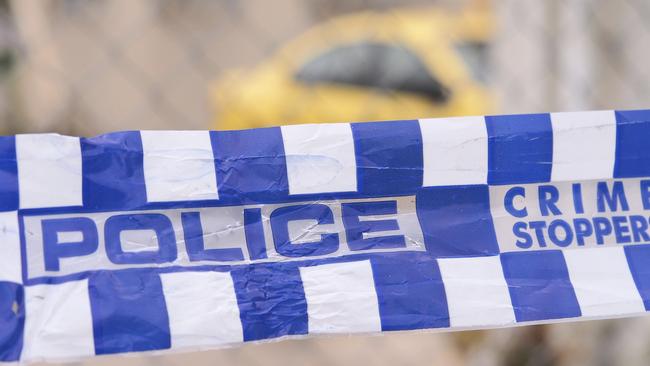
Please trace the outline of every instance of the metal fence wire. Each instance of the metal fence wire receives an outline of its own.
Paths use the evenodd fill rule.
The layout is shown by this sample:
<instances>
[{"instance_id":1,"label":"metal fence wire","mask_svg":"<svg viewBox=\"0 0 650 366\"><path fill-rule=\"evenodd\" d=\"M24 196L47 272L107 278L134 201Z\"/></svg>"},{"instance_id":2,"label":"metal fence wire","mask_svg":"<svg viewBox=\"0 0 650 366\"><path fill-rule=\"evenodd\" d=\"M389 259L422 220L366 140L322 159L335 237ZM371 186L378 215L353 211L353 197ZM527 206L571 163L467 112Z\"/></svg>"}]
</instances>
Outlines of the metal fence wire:
<instances>
[{"instance_id":1,"label":"metal fence wire","mask_svg":"<svg viewBox=\"0 0 650 366\"><path fill-rule=\"evenodd\" d=\"M462 1L390 0L212 0L0 0L0 134L49 131L80 135L92 135L109 131L139 129L205 129L261 126L267 123L296 123L322 119L348 121L355 118L398 119L412 111L432 114L418 117L432 117L453 114L515 113L570 110L647 108L650 101L650 3L646 0L466 0ZM310 340L192 355L185 359L156 358L124 361L130 363L176 363L208 357L234 363L285 365L287 353L300 362L322 365L345 363L353 359L402 364L441 362L445 364L500 365L646 364L650 334L649 319L637 319L442 335L421 334L335 340ZM466 19L466 25L451 25L447 21L470 8L480 8L489 21ZM336 46L337 41L346 46L365 44L351 52ZM323 86L298 86L300 78ZM319 24L331 24L314 33L308 30ZM361 61L357 74L350 60ZM460 39L473 47L457 46ZM447 47L438 42L451 37ZM472 75L462 78L460 68ZM495 101L487 107L485 98Z\"/></svg>"}]
</instances>

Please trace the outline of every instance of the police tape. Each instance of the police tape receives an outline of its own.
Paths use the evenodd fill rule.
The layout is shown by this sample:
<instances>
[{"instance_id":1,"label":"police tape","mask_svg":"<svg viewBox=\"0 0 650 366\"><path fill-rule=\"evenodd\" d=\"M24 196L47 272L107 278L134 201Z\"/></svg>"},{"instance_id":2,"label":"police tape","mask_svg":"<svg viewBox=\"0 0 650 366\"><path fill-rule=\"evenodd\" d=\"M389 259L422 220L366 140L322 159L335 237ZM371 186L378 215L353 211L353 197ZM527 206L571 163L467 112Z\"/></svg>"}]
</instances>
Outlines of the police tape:
<instances>
[{"instance_id":1,"label":"police tape","mask_svg":"<svg viewBox=\"0 0 650 366\"><path fill-rule=\"evenodd\" d=\"M196 350L290 336L407 330L488 328L583 318L607 318L646 313L650 302L650 111L638 110L426 119L415 121L302 125L239 131L150 131L113 133L92 138L40 134L0 137L0 361L52 361L104 354L158 350Z\"/></svg>"}]
</instances>

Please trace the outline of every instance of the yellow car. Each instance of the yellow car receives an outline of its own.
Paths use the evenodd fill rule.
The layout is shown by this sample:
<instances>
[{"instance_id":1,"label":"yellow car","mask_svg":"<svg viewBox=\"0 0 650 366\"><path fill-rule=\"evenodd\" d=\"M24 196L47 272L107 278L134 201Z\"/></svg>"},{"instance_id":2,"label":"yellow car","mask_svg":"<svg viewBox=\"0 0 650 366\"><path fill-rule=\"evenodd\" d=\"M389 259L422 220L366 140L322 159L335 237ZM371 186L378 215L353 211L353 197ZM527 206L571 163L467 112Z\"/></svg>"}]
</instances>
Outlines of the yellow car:
<instances>
[{"instance_id":1,"label":"yellow car","mask_svg":"<svg viewBox=\"0 0 650 366\"><path fill-rule=\"evenodd\" d=\"M216 111L214 125L216 129L239 129L297 123L346 122L447 116L490 113L493 109L493 99L484 83L488 71L486 61L487 43L492 32L492 19L486 6L477 6L455 14L435 9L407 9L384 12L368 12L334 18L312 29L288 44L266 62L251 70L233 72L217 82L212 89L212 96Z\"/></svg>"}]
</instances>

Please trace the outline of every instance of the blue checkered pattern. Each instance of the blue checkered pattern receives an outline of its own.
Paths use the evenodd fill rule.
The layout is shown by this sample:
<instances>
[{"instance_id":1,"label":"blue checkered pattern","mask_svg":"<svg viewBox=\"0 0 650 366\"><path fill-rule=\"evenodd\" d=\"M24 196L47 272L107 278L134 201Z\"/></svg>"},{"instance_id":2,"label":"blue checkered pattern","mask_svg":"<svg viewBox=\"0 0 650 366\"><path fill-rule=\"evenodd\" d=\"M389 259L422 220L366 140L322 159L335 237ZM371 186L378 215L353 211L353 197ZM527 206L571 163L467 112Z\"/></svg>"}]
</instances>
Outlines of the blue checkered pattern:
<instances>
[{"instance_id":1,"label":"blue checkered pattern","mask_svg":"<svg viewBox=\"0 0 650 366\"><path fill-rule=\"evenodd\" d=\"M53 359L138 351L208 347L294 335L444 328L458 329L513 325L522 322L600 316L589 294L582 294L568 268L580 260L578 250L570 259L564 250L501 252L491 212L490 186L605 179L650 177L650 110L553 114L516 115L453 119L272 127L240 131L197 131L182 145L183 133L121 132L90 138L75 138L52 135L21 135L0 138L0 257L0 322L0 361ZM171 208L252 205L415 195L418 220L423 234L425 251L394 251L268 263L204 266L189 268L166 267L100 270L33 283L25 274L23 253L13 247L21 235L20 218L27 213L111 212ZM619 316L650 310L650 243L622 247L623 276L629 276L633 292L620 298ZM206 305L198 320L222 302L229 304L211 328L193 330L183 322L182 300L193 306ZM184 292L184 284L174 276L185 279L189 289L193 278L214 285L215 291ZM46 324L67 306L65 301L73 301L74 317L60 316L61 333ZM188 154L179 174L164 160ZM245 230L249 241L262 236L253 225ZM345 281L353 291L336 285L329 277ZM483 291L480 302L466 292ZM65 288L66 296L58 297L57 288Z\"/></svg>"}]
</instances>

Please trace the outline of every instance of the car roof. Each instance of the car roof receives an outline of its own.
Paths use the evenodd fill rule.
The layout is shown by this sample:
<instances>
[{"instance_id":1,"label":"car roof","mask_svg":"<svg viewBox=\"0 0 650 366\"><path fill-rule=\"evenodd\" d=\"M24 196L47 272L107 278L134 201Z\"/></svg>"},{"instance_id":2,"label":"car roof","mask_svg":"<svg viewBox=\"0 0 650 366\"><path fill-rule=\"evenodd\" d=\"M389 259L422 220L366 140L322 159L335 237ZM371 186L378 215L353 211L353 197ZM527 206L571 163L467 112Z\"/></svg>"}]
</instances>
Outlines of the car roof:
<instances>
[{"instance_id":1,"label":"car roof","mask_svg":"<svg viewBox=\"0 0 650 366\"><path fill-rule=\"evenodd\" d=\"M344 43L354 43L364 41L379 41L400 43L429 45L444 39L459 39L478 42L483 42L489 39L492 33L492 25L491 12L485 7L474 7L455 12L443 10L439 7L411 7L407 8L393 8L380 11L366 11L334 17L311 28L296 38L288 42L275 55L284 63L291 59L296 63L300 63L327 48ZM415 46L416 52L419 47Z\"/></svg>"}]
</instances>

